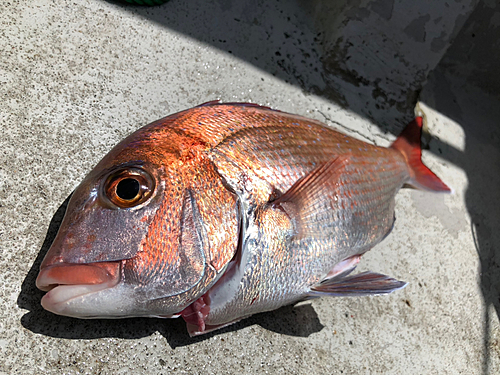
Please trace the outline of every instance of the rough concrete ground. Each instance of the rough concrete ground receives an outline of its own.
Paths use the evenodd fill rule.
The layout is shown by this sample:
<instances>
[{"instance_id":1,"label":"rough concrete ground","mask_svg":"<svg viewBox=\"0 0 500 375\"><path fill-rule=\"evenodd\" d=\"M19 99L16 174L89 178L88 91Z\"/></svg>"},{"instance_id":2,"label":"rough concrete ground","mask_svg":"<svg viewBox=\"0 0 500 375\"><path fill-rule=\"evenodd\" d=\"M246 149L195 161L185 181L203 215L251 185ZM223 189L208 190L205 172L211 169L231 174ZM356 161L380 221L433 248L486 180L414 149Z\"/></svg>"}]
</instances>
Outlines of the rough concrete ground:
<instances>
[{"instance_id":1,"label":"rough concrete ground","mask_svg":"<svg viewBox=\"0 0 500 375\"><path fill-rule=\"evenodd\" d=\"M422 95L432 137L424 154L425 163L456 191L454 195L440 196L405 190L397 196L396 225L392 235L365 256L358 269L384 273L410 283L408 287L387 297L320 299L252 317L226 329L194 339L188 337L182 320L139 319L86 321L56 316L44 311L39 304L42 294L33 286L38 268L63 214L60 206L80 181L111 147L133 130L163 116L215 98L227 101L249 101L316 118L364 140L387 146L394 137L367 120L301 88L299 80L290 84L274 76L272 70L234 57L230 52L207 45L116 5L95 0L69 2L58 0L29 2L11 1L0 4L0 251L0 371L5 374L123 374L127 373L174 374L222 374L245 373L298 374L494 374L500 371L500 335L498 317L498 255L494 252L498 242L499 160L498 101L455 77L448 77L444 68L435 71ZM178 0L167 11L187 22L210 22L190 19ZM262 43L262 54L274 54L274 47ZM292 23L290 33L300 35L302 25ZM303 79L318 79L314 74Z\"/></svg>"}]
</instances>

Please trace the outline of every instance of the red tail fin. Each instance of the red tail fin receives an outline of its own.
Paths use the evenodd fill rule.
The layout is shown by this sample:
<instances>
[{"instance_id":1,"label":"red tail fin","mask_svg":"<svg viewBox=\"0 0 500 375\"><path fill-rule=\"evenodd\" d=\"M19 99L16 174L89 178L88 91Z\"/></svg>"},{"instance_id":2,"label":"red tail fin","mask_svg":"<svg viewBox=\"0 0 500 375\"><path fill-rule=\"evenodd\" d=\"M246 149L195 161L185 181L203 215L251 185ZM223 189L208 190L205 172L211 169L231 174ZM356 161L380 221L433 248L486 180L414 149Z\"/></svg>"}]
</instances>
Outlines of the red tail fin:
<instances>
[{"instance_id":1,"label":"red tail fin","mask_svg":"<svg viewBox=\"0 0 500 375\"><path fill-rule=\"evenodd\" d=\"M422 126L422 117L416 117L414 121L410 122L396 140L390 147L397 150L403 154L411 171L411 180L409 184L417 188L425 190L444 192L451 192L451 189L445 184L428 168L421 162L421 147L420 142Z\"/></svg>"}]
</instances>

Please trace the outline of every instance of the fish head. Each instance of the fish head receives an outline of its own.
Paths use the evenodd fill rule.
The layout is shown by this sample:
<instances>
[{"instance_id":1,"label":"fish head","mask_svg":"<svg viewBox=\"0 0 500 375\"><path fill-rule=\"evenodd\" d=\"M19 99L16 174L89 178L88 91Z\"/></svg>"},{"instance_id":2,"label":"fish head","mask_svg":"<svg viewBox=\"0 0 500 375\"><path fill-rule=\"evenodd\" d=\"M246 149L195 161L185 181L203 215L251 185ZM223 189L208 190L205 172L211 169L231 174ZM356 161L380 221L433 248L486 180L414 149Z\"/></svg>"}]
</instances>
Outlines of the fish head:
<instances>
[{"instance_id":1,"label":"fish head","mask_svg":"<svg viewBox=\"0 0 500 375\"><path fill-rule=\"evenodd\" d=\"M73 192L58 233L44 259L36 283L38 288L48 292L41 301L44 308L57 314L82 318L109 318L139 316L173 316L202 294L217 278L236 250L236 242L229 239L218 249L225 255L219 256L210 245L218 246L203 236L210 235L209 226L228 219L237 231L236 210L221 216L211 215L209 220L200 207L210 192L203 192L193 181L203 186L218 186L217 175L210 172L210 166L200 155L204 145L171 129L176 117L164 119L144 127L124 140L106 155ZM227 200L227 207L231 210L238 208L234 196L224 188L225 192L216 195Z\"/></svg>"}]
</instances>

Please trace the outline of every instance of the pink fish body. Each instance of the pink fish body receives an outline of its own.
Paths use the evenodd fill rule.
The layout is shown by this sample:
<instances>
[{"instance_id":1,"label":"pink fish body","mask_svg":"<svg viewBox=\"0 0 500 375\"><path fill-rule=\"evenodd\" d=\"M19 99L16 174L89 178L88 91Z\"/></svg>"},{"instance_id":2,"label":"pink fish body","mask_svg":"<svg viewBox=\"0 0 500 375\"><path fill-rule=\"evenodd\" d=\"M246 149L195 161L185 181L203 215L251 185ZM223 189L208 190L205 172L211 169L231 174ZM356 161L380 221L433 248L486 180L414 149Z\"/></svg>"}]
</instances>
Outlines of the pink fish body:
<instances>
[{"instance_id":1,"label":"pink fish body","mask_svg":"<svg viewBox=\"0 0 500 375\"><path fill-rule=\"evenodd\" d=\"M379 242L391 231L394 221L395 195L403 185L446 193L450 189L421 163L420 136L422 119L418 118L410 124L390 148L374 146L340 133L317 121L249 104L211 102L167 117L144 127L123 140L95 167L74 192L59 231L41 266L36 286L48 292L42 299L42 307L57 314L83 318L119 318L137 316L164 317L184 317L191 335L203 334L259 312L272 310L302 300L321 296L383 294L402 288L406 283L372 272L350 275L363 254Z\"/></svg>"}]
</instances>

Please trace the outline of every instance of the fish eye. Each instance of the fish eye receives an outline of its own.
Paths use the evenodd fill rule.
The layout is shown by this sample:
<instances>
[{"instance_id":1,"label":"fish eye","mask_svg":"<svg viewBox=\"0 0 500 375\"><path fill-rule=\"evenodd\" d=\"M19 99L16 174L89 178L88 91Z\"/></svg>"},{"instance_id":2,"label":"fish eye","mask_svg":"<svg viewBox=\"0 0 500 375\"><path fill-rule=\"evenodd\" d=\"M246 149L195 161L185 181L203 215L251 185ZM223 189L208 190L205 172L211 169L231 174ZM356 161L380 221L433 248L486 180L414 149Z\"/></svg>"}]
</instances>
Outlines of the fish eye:
<instances>
[{"instance_id":1,"label":"fish eye","mask_svg":"<svg viewBox=\"0 0 500 375\"><path fill-rule=\"evenodd\" d=\"M132 200L137 197L140 192L140 185L137 179L133 178L126 178L117 183L116 189L116 193L119 198L125 200Z\"/></svg>"},{"instance_id":2,"label":"fish eye","mask_svg":"<svg viewBox=\"0 0 500 375\"><path fill-rule=\"evenodd\" d=\"M147 201L154 191L154 180L149 173L142 169L138 168L127 168L113 172L107 177L103 186L103 195L114 205L120 208L129 208L137 206Z\"/></svg>"}]
</instances>

